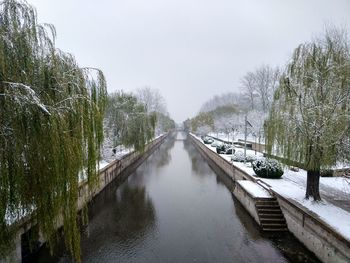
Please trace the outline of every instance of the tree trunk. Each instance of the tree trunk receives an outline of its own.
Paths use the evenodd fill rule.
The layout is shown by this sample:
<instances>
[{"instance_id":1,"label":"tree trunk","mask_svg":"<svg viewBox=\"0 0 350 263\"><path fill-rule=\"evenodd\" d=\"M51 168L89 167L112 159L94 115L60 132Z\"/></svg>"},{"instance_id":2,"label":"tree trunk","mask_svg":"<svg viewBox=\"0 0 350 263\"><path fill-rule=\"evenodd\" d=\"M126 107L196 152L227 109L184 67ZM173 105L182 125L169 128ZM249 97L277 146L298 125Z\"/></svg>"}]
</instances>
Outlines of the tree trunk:
<instances>
[{"instance_id":1,"label":"tree trunk","mask_svg":"<svg viewBox=\"0 0 350 263\"><path fill-rule=\"evenodd\" d=\"M310 198L308 197L313 197L314 199L314 201L320 201L321 199L319 191L319 187L320 171L314 171L308 170L307 173L307 181L306 194L305 198L308 199Z\"/></svg>"}]
</instances>

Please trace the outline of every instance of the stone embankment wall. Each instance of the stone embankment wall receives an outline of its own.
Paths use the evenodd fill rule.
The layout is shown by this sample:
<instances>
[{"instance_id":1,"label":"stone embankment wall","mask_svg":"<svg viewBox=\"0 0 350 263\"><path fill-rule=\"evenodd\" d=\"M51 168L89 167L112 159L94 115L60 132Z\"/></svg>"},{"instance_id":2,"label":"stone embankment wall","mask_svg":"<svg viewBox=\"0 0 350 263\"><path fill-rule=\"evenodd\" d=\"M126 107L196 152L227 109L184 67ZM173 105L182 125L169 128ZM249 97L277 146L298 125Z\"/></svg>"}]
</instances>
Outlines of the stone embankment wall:
<instances>
[{"instance_id":1,"label":"stone embankment wall","mask_svg":"<svg viewBox=\"0 0 350 263\"><path fill-rule=\"evenodd\" d=\"M100 192L122 173L125 169L129 167L138 161L145 159L163 142L167 135L162 135L164 136L159 137L146 145L144 151L140 153L141 152L134 151L130 153L125 155L120 159L115 160L103 168L99 170L99 181L97 186L92 196L88 194L88 187L87 182L83 182L80 186L79 191L79 197L78 208L81 209L85 203L95 196Z\"/></svg>"},{"instance_id":2,"label":"stone embankment wall","mask_svg":"<svg viewBox=\"0 0 350 263\"><path fill-rule=\"evenodd\" d=\"M231 163L224 159L218 154L212 151L202 143L200 142L196 139L191 136L190 137L190 138L193 143L196 147L202 154L203 155L210 159L218 166L229 176L235 181L240 180L249 180L250 176L248 175L243 171L238 168L233 166Z\"/></svg>"},{"instance_id":3,"label":"stone embankment wall","mask_svg":"<svg viewBox=\"0 0 350 263\"><path fill-rule=\"evenodd\" d=\"M255 206L256 202L255 198L248 192L238 183L237 184L236 182L235 187L233 192L235 196L240 202L259 225L260 225L260 222L258 214Z\"/></svg>"},{"instance_id":4,"label":"stone embankment wall","mask_svg":"<svg viewBox=\"0 0 350 263\"><path fill-rule=\"evenodd\" d=\"M323 262L331 263L340 262L350 262L350 240L347 239L312 212L305 208L299 205L294 201L283 197L268 187L263 187L276 197L287 223L288 230ZM209 158L229 176L233 181L242 180L250 180L258 183L260 180L248 174L224 159L218 154L211 150L192 136L190 134L189 138L205 158ZM258 223L259 223L256 210L253 209L252 203L255 199L246 191L242 187L234 190L241 196L240 201L247 210ZM260 182L259 186L263 186Z\"/></svg>"},{"instance_id":5,"label":"stone embankment wall","mask_svg":"<svg viewBox=\"0 0 350 263\"><path fill-rule=\"evenodd\" d=\"M324 222L315 214L303 207L302 207L292 200L289 200L275 193L279 204L286 219L289 231L293 233L297 238L323 262L332 262L336 263L343 262L350 262L350 242Z\"/></svg>"},{"instance_id":6,"label":"stone embankment wall","mask_svg":"<svg viewBox=\"0 0 350 263\"><path fill-rule=\"evenodd\" d=\"M134 151L128 154L124 155L121 159L117 159L113 161L103 168L99 170L99 180L96 188L93 193L89 193L87 182L82 182L79 187L78 209L81 210L83 206L99 193L106 187L126 169L131 166L137 162L141 162L140 163L150 155L163 143L167 136L167 133L157 138L146 145L143 152L138 152ZM18 232L16 233L15 244L15 248L12 254L8 258L4 259L0 259L0 263L15 262L22 262L22 235L31 229L36 223L29 216L22 219L18 222L19 226ZM57 228L60 228L64 223L62 221L58 223ZM42 237L39 242L46 242Z\"/></svg>"}]
</instances>

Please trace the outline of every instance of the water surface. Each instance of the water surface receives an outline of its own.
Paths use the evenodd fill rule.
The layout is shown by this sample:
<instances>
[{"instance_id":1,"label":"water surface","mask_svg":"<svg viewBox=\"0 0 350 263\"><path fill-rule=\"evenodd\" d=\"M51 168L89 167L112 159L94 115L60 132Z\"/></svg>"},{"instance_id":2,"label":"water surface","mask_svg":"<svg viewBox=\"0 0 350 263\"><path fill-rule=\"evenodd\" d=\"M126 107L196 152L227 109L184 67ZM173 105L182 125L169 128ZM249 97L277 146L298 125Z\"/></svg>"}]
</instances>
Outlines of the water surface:
<instances>
[{"instance_id":1,"label":"water surface","mask_svg":"<svg viewBox=\"0 0 350 263\"><path fill-rule=\"evenodd\" d=\"M90 220L88 225L82 233L82 262L223 262L317 262L313 255L306 250L292 235L286 233L269 236L260 232L259 228L255 222L231 194L232 182L219 170L213 170L186 138L185 134L177 133L170 138L143 163L123 182L116 182L101 193L93 202L90 208ZM50 261L70 262L69 256L64 254L57 259L50 258ZM49 258L43 251L38 262L45 262Z\"/></svg>"}]
</instances>

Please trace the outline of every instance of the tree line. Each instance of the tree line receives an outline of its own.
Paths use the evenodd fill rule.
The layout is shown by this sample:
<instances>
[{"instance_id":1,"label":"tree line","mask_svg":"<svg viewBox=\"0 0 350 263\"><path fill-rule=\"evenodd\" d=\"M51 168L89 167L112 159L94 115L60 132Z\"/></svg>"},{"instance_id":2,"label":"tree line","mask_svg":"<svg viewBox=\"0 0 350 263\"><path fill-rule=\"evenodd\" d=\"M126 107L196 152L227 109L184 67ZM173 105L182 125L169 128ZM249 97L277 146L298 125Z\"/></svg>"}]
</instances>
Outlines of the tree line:
<instances>
[{"instance_id":1,"label":"tree line","mask_svg":"<svg viewBox=\"0 0 350 263\"><path fill-rule=\"evenodd\" d=\"M85 173L90 193L94 191L98 178L97 164L101 157L101 148L107 139L113 140L113 147L119 144L133 147L137 150L142 150L145 144L154 137L154 133L164 132L174 127L174 123L166 112L165 104L161 107L155 107L155 101L160 103L159 93L150 89L143 90L149 97L138 96L121 92L108 95L106 81L102 72L97 69L80 67L73 56L60 50L55 47L56 32L54 26L37 22L36 10L25 1L17 0L5 0L0 2L0 259L14 249L13 238L17 231L15 222L30 214L32 222L36 222L40 233L52 248L57 240L56 226L59 220L63 220L63 229L66 246L76 261L80 263L80 233L78 221L77 206L79 191L79 174ZM158 98L151 102L150 98Z\"/></svg>"},{"instance_id":2,"label":"tree line","mask_svg":"<svg viewBox=\"0 0 350 263\"><path fill-rule=\"evenodd\" d=\"M103 159L110 160L114 158L116 150L118 146L131 147L138 151L142 151L146 143L153 139L155 135L159 135L175 128L175 123L170 117L166 109L166 105L164 99L158 90L147 87L137 89L135 94L120 91L114 92L108 95L106 111L104 121L104 141L102 149Z\"/></svg>"},{"instance_id":3,"label":"tree line","mask_svg":"<svg viewBox=\"0 0 350 263\"><path fill-rule=\"evenodd\" d=\"M307 172L306 198L311 197L315 200L320 200L319 187L319 181L321 170L328 169L339 163L350 163L350 58L348 33L346 29L328 26L323 33L311 41L301 44L295 49L291 58L285 67L274 68L264 64L255 70L247 73L241 79L241 93L232 93L216 96L204 104L199 112L195 117L184 122L184 128L203 135L211 131L235 134L244 132L245 120L244 116L247 116L249 132L254 136L265 141L268 155L281 157L290 165L296 163ZM217 108L222 108L224 104L236 110L214 114Z\"/></svg>"}]
</instances>

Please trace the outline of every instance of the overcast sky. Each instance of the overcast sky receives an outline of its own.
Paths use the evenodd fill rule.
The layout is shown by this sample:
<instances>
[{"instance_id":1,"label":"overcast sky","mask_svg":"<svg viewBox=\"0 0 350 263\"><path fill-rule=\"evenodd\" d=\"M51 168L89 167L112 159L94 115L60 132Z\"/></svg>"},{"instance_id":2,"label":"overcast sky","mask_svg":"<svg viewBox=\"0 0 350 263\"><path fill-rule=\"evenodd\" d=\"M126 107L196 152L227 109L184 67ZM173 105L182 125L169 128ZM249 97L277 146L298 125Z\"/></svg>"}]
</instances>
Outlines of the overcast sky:
<instances>
[{"instance_id":1,"label":"overcast sky","mask_svg":"<svg viewBox=\"0 0 350 263\"><path fill-rule=\"evenodd\" d=\"M178 122L195 115L203 103L215 95L231 91L239 92L241 77L247 72L264 63L273 66L284 65L297 45L310 39L322 31L326 22L350 27L350 0L193 0L40 0L29 0L37 9L40 22L54 23L57 31L57 47L74 55L81 66L91 66L101 68L106 76L109 92L116 90L132 91L143 86L159 89L166 100L170 115Z\"/></svg>"}]
</instances>

